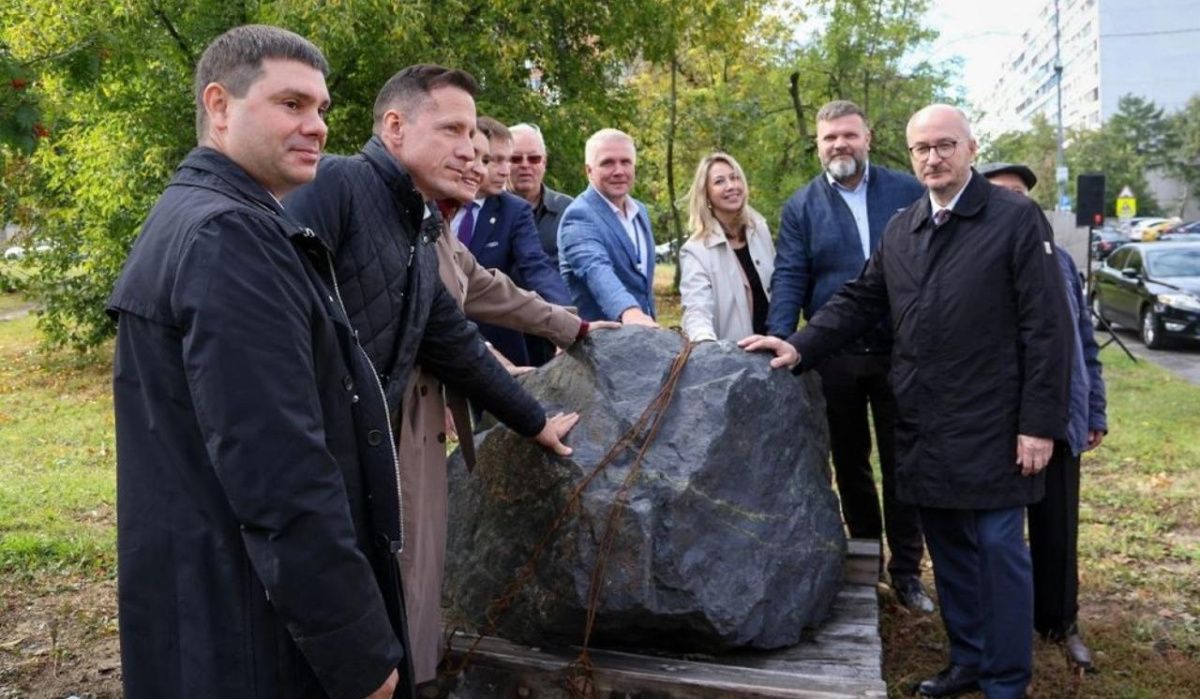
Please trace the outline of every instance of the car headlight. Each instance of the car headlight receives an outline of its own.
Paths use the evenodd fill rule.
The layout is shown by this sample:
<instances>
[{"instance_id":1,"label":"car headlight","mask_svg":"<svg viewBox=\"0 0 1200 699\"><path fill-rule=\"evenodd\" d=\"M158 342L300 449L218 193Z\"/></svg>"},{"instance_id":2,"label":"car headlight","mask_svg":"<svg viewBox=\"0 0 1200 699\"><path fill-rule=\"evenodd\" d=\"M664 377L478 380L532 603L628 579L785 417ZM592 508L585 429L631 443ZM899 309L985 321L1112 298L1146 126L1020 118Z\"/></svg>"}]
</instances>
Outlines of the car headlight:
<instances>
[{"instance_id":1,"label":"car headlight","mask_svg":"<svg viewBox=\"0 0 1200 699\"><path fill-rule=\"evenodd\" d=\"M1181 293L1170 293L1168 294L1159 294L1156 299L1164 305L1183 310L1200 311L1200 298L1189 294Z\"/></svg>"}]
</instances>

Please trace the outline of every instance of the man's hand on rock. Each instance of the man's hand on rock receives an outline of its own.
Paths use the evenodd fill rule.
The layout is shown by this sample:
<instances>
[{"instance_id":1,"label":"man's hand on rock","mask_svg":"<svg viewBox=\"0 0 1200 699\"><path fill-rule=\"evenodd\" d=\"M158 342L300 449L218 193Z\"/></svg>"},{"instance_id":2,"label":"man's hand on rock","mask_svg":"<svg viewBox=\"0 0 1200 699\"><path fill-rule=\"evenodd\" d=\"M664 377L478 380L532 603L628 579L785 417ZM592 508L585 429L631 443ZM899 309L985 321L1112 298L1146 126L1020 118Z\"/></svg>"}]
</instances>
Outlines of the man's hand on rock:
<instances>
[{"instance_id":1,"label":"man's hand on rock","mask_svg":"<svg viewBox=\"0 0 1200 699\"><path fill-rule=\"evenodd\" d=\"M737 342L738 346L749 352L769 352L775 355L769 365L774 369L786 368L791 370L800 362L800 355L794 346L784 340L773 336L751 335Z\"/></svg>"},{"instance_id":2,"label":"man's hand on rock","mask_svg":"<svg viewBox=\"0 0 1200 699\"><path fill-rule=\"evenodd\" d=\"M574 452L570 447L562 443L562 438L572 429L579 419L579 413L573 412L571 413L561 413L548 417L542 431L533 439L539 444L560 456L569 456Z\"/></svg>"},{"instance_id":3,"label":"man's hand on rock","mask_svg":"<svg viewBox=\"0 0 1200 699\"><path fill-rule=\"evenodd\" d=\"M623 326L621 322L613 321L598 320L596 321L589 321L589 332L596 330L603 330L618 329Z\"/></svg>"},{"instance_id":4,"label":"man's hand on rock","mask_svg":"<svg viewBox=\"0 0 1200 699\"><path fill-rule=\"evenodd\" d=\"M636 307L630 307L621 313L621 323L628 325L636 325L653 328L659 327L655 320Z\"/></svg>"},{"instance_id":5,"label":"man's hand on rock","mask_svg":"<svg viewBox=\"0 0 1200 699\"><path fill-rule=\"evenodd\" d=\"M1052 439L1028 435L1018 434L1016 461L1021 468L1022 476L1033 476L1045 468L1052 454L1054 445Z\"/></svg>"}]
</instances>

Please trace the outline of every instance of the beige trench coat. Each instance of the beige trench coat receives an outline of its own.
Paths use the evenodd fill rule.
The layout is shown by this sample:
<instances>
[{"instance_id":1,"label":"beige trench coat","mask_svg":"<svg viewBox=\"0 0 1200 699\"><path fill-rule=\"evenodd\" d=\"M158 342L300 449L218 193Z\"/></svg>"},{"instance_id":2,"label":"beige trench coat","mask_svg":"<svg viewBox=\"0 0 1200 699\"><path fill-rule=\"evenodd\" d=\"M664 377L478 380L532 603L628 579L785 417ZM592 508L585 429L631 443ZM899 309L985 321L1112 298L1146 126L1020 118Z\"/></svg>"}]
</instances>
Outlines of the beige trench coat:
<instances>
[{"instance_id":1,"label":"beige trench coat","mask_svg":"<svg viewBox=\"0 0 1200 699\"><path fill-rule=\"evenodd\" d=\"M406 542L400 560L409 631L409 649L417 684L434 679L442 648L441 628L441 592L444 569L447 517L445 406L442 383L418 366L404 395L398 450L401 471L403 520ZM580 319L563 307L552 305L533 292L521 289L505 274L479 266L471 253L452 235L443 234L436 245L442 281L472 319L542 336L562 348L574 343L580 328ZM470 439L470 425L456 426L461 439Z\"/></svg>"},{"instance_id":2,"label":"beige trench coat","mask_svg":"<svg viewBox=\"0 0 1200 699\"><path fill-rule=\"evenodd\" d=\"M682 329L689 340L698 341L722 339L736 341L753 334L750 284L723 230L719 229L703 239L689 239L680 250L681 279ZM747 244L756 270L768 299L774 267L775 249L765 220L760 216L755 216L747 233Z\"/></svg>"}]
</instances>

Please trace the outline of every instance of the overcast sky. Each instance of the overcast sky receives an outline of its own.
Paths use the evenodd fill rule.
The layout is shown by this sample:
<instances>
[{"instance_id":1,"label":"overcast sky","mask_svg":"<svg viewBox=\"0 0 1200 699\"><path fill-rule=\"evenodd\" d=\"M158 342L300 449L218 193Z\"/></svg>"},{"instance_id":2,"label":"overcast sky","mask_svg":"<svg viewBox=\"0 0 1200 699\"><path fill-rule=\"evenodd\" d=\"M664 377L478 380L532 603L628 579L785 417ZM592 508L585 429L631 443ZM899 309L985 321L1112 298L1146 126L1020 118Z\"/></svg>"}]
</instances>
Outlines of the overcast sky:
<instances>
[{"instance_id":1,"label":"overcast sky","mask_svg":"<svg viewBox=\"0 0 1200 699\"><path fill-rule=\"evenodd\" d=\"M965 90L967 98L978 105L988 97L988 91L999 75L1002 63L1019 43L1021 33L1028 28L1037 11L1047 0L1002 0L995 2L968 0L933 0L927 20L940 34L938 41L934 43L931 58L935 63L958 56L963 60L959 83Z\"/></svg>"}]
</instances>

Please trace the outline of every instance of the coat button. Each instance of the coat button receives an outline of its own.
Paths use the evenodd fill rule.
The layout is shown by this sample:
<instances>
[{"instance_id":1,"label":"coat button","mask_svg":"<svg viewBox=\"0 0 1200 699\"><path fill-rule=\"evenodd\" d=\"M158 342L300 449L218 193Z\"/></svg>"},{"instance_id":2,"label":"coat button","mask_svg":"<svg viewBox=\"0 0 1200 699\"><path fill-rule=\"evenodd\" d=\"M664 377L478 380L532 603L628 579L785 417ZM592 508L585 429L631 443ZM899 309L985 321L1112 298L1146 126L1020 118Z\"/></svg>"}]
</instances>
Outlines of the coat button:
<instances>
[{"instance_id":1,"label":"coat button","mask_svg":"<svg viewBox=\"0 0 1200 699\"><path fill-rule=\"evenodd\" d=\"M439 443L445 444L446 440L446 435L444 432L440 432L437 438Z\"/></svg>"},{"instance_id":2,"label":"coat button","mask_svg":"<svg viewBox=\"0 0 1200 699\"><path fill-rule=\"evenodd\" d=\"M358 403L360 399L358 395L354 394L351 398L351 402L354 403Z\"/></svg>"},{"instance_id":3,"label":"coat button","mask_svg":"<svg viewBox=\"0 0 1200 699\"><path fill-rule=\"evenodd\" d=\"M420 385L420 395L423 397L427 395L428 391L428 386L424 385Z\"/></svg>"},{"instance_id":4,"label":"coat button","mask_svg":"<svg viewBox=\"0 0 1200 699\"><path fill-rule=\"evenodd\" d=\"M370 446L378 446L382 441L383 436L381 431L373 429L367 433L367 441Z\"/></svg>"},{"instance_id":5,"label":"coat button","mask_svg":"<svg viewBox=\"0 0 1200 699\"><path fill-rule=\"evenodd\" d=\"M354 382L351 376L345 376L342 383L346 391L352 391L354 387Z\"/></svg>"}]
</instances>

